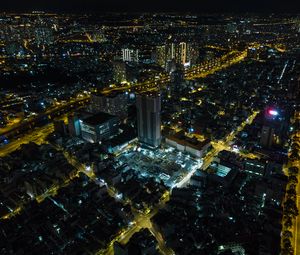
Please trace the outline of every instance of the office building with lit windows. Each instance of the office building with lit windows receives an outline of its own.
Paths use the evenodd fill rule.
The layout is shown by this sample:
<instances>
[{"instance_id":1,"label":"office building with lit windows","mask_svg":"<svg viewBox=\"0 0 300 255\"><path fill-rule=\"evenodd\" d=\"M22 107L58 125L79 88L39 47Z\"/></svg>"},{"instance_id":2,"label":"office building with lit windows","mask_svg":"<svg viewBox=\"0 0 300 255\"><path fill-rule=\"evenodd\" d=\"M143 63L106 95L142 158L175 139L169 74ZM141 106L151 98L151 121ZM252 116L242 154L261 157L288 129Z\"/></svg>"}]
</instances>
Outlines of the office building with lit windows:
<instances>
[{"instance_id":1,"label":"office building with lit windows","mask_svg":"<svg viewBox=\"0 0 300 255\"><path fill-rule=\"evenodd\" d=\"M127 95L124 93L120 93L117 92L113 93L108 94L110 95L105 95L101 93L93 93L91 96L91 103L92 111L95 113L101 112L101 111L109 114L118 116L119 118L123 118L127 116Z\"/></svg>"},{"instance_id":2,"label":"office building with lit windows","mask_svg":"<svg viewBox=\"0 0 300 255\"><path fill-rule=\"evenodd\" d=\"M126 48L122 49L122 60L125 62L139 62L139 50L137 49L133 49Z\"/></svg>"},{"instance_id":3,"label":"office building with lit windows","mask_svg":"<svg viewBox=\"0 0 300 255\"><path fill-rule=\"evenodd\" d=\"M116 134L117 134L119 125L119 121L117 117L103 112L96 114L86 118L80 120L81 134L83 139L89 142L94 143L98 142L104 139L107 139Z\"/></svg>"}]
</instances>

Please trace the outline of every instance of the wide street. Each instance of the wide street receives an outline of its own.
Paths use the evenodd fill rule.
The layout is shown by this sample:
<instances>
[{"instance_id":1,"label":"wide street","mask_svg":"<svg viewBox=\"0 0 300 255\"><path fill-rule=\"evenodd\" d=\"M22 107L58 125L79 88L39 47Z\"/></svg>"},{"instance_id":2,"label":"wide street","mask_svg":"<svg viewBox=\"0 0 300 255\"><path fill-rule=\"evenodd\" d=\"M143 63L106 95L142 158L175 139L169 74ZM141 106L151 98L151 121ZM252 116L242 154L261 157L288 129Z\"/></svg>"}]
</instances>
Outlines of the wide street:
<instances>
[{"instance_id":1,"label":"wide street","mask_svg":"<svg viewBox=\"0 0 300 255\"><path fill-rule=\"evenodd\" d=\"M46 126L39 128L35 128L32 132L28 133L17 139L12 141L8 144L1 147L0 148L0 157L3 157L18 149L22 144L26 144L32 142L33 142L39 145L46 143L46 139L48 135L52 133L54 130L54 126L51 122L51 124L47 124Z\"/></svg>"}]
</instances>

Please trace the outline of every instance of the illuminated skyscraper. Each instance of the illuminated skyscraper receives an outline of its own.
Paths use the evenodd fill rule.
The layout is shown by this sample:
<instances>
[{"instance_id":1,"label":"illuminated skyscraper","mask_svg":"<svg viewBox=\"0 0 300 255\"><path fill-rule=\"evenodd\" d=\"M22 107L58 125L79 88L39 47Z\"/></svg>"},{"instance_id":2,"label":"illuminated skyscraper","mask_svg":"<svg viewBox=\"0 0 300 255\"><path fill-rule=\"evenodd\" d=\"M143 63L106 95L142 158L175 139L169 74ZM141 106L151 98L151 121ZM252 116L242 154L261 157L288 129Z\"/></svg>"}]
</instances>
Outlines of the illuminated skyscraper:
<instances>
[{"instance_id":1,"label":"illuminated skyscraper","mask_svg":"<svg viewBox=\"0 0 300 255\"><path fill-rule=\"evenodd\" d=\"M170 43L166 44L164 56L165 56L165 63L169 61L176 60L174 61L178 64L185 65L188 63L190 64L193 63L193 65L196 61L195 60L198 56L197 52L191 43L181 42L179 43ZM159 49L160 51L163 49L161 45Z\"/></svg>"},{"instance_id":2,"label":"illuminated skyscraper","mask_svg":"<svg viewBox=\"0 0 300 255\"><path fill-rule=\"evenodd\" d=\"M282 113L277 110L273 108L268 108L265 110L265 114L264 121L261 133L260 143L263 147L267 148L271 148L277 144L281 144L282 142L282 138L284 135L286 128L286 121L284 121L284 116L282 116Z\"/></svg>"},{"instance_id":3,"label":"illuminated skyscraper","mask_svg":"<svg viewBox=\"0 0 300 255\"><path fill-rule=\"evenodd\" d=\"M175 47L176 49L175 43L168 43L165 48L165 50L166 62L175 59Z\"/></svg>"},{"instance_id":4,"label":"illuminated skyscraper","mask_svg":"<svg viewBox=\"0 0 300 255\"><path fill-rule=\"evenodd\" d=\"M126 49L122 49L122 60L125 62L139 62L139 50L137 49L132 49L124 48Z\"/></svg>"},{"instance_id":5,"label":"illuminated skyscraper","mask_svg":"<svg viewBox=\"0 0 300 255\"><path fill-rule=\"evenodd\" d=\"M159 93L146 93L144 94L137 95L136 103L137 107L137 116L138 134L138 138L140 142L146 145L153 147L157 147L160 145L161 141L161 97Z\"/></svg>"},{"instance_id":6,"label":"illuminated skyscraper","mask_svg":"<svg viewBox=\"0 0 300 255\"><path fill-rule=\"evenodd\" d=\"M186 58L186 63L184 63L190 66L194 66L193 65L197 64L197 63L199 56L199 51L197 45L196 45L192 43L187 43Z\"/></svg>"},{"instance_id":7,"label":"illuminated skyscraper","mask_svg":"<svg viewBox=\"0 0 300 255\"><path fill-rule=\"evenodd\" d=\"M166 63L166 47L165 45L161 45L156 47L155 58L156 63L162 67L165 67Z\"/></svg>"},{"instance_id":8,"label":"illuminated skyscraper","mask_svg":"<svg viewBox=\"0 0 300 255\"><path fill-rule=\"evenodd\" d=\"M175 54L176 63L180 64L185 65L187 60L187 44L184 42L180 42L178 46L177 44L176 51L176 56Z\"/></svg>"}]
</instances>

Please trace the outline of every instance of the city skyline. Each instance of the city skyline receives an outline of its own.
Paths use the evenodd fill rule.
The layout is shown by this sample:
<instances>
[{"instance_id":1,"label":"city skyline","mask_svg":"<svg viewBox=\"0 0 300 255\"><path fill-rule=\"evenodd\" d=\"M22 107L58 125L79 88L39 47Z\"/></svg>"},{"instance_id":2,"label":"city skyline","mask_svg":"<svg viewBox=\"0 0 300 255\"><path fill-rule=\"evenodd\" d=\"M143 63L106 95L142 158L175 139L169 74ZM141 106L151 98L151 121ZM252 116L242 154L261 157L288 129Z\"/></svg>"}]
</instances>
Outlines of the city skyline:
<instances>
[{"instance_id":1,"label":"city skyline","mask_svg":"<svg viewBox=\"0 0 300 255\"><path fill-rule=\"evenodd\" d=\"M151 1L137 4L133 1L104 3L71 1L38 4L34 1L23 3L14 0L9 4L20 3L12 12L0 12L0 254L94 255L299 255L300 249L300 170L300 19L297 13L286 13L273 2L273 10L277 8L278 13L272 14L267 1L253 6L232 1L236 6L226 6L217 1L199 3L188 1L178 3ZM106 12L115 6L128 12ZM258 13L242 13L243 8L249 10L254 7ZM221 11L225 7L238 12L229 14ZM162 12L166 9L170 11L180 8L180 12ZM218 9L219 14L213 14L213 9ZM194 12L184 12L186 7Z\"/></svg>"},{"instance_id":2,"label":"city skyline","mask_svg":"<svg viewBox=\"0 0 300 255\"><path fill-rule=\"evenodd\" d=\"M169 0L163 1L154 0L150 1L149 0L145 1L129 0L125 1L119 0L104 1L90 0L85 1L79 0L74 0L52 1L48 0L44 1L29 0L25 2L21 0L14 0L2 2L0 9L2 11L15 11L20 12L41 11L64 12L81 12L100 13L113 11L118 12L183 12L200 13L204 14L217 12L218 13L249 13L273 13L295 13L300 12L300 3L296 2L293 0L288 0L283 2L278 0L267 0L240 1L236 0L222 1L218 0L210 1L206 0L198 1L194 0L180 1L173 1Z\"/></svg>"}]
</instances>

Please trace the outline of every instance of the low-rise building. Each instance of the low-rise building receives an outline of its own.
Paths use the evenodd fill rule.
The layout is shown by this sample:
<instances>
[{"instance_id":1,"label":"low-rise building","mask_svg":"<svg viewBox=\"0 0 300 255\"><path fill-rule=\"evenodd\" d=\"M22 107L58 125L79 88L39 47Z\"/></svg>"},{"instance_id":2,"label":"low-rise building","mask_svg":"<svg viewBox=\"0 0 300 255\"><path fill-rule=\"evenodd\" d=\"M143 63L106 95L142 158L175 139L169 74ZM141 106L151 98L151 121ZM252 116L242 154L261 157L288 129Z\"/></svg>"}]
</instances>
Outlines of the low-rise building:
<instances>
[{"instance_id":1,"label":"low-rise building","mask_svg":"<svg viewBox=\"0 0 300 255\"><path fill-rule=\"evenodd\" d=\"M80 120L80 125L82 134L82 138L87 141L93 143L98 142L104 139L107 139L112 136L116 134L117 134L119 123L119 121L117 117L106 113L101 112L101 113L96 114L87 118L83 119Z\"/></svg>"},{"instance_id":2,"label":"low-rise building","mask_svg":"<svg viewBox=\"0 0 300 255\"><path fill-rule=\"evenodd\" d=\"M196 139L193 139L185 136L183 132L179 132L175 134L176 135L166 137L166 143L170 145L178 150L183 152L187 152L196 157L202 157L203 155L208 149L210 145L210 141L208 140L201 142Z\"/></svg>"}]
</instances>

